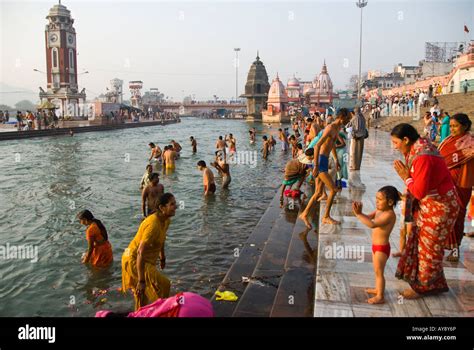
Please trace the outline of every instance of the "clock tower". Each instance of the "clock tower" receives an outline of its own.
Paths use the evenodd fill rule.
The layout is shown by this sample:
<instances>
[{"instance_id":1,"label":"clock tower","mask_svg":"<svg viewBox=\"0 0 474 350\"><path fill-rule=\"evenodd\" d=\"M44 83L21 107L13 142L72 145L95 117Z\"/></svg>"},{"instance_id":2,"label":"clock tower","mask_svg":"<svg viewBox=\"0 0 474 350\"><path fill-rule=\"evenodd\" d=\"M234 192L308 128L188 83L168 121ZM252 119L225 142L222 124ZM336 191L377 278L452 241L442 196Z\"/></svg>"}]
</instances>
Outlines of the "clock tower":
<instances>
[{"instance_id":1,"label":"clock tower","mask_svg":"<svg viewBox=\"0 0 474 350\"><path fill-rule=\"evenodd\" d=\"M76 33L73 25L74 21L71 17L70 11L60 2L53 6L46 17L48 21L45 30L46 61L47 71L47 92L40 88L40 99L50 101L58 107L62 116L77 116L84 114L79 105L85 102L86 97L84 88L80 93L78 90L78 85L76 39Z\"/></svg>"}]
</instances>

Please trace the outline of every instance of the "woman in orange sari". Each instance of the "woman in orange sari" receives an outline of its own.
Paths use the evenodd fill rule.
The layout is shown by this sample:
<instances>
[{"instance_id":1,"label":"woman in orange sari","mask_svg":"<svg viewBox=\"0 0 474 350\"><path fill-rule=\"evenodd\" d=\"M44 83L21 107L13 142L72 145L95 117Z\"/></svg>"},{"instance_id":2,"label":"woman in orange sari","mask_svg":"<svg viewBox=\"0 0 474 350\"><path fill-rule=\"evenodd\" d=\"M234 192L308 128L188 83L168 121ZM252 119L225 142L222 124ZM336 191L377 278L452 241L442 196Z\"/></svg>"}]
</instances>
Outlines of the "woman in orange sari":
<instances>
[{"instance_id":1,"label":"woman in orange sari","mask_svg":"<svg viewBox=\"0 0 474 350\"><path fill-rule=\"evenodd\" d=\"M392 143L405 157L406 164L399 160L394 161L394 167L400 178L405 182L408 191L418 202L413 205L414 219L414 224L397 267L396 277L409 283L410 287L401 293L404 298L413 299L424 295L445 292L449 289L444 274L443 267L444 245L455 223L459 210L459 203L451 176L445 162L434 145L427 139L420 136L414 127L408 124L399 124L391 131Z\"/></svg>"},{"instance_id":2,"label":"woman in orange sari","mask_svg":"<svg viewBox=\"0 0 474 350\"><path fill-rule=\"evenodd\" d=\"M438 148L445 160L456 187L457 192L461 202L461 206L454 228L449 236L445 246L446 249L453 249L447 259L448 261L457 262L459 259L459 249L464 233L464 223L466 215L467 207L471 197L472 189L474 185L474 136L470 135L470 130L472 122L466 114L455 114L450 121L450 127L451 135L440 144Z\"/></svg>"},{"instance_id":3,"label":"woman in orange sari","mask_svg":"<svg viewBox=\"0 0 474 350\"><path fill-rule=\"evenodd\" d=\"M108 267L113 261L112 247L108 239L108 234L106 229L100 220L96 219L89 210L84 210L78 214L78 218L82 224L88 227L86 233L86 238L88 242L88 249L81 262L85 264L89 263L95 267Z\"/></svg>"}]
</instances>

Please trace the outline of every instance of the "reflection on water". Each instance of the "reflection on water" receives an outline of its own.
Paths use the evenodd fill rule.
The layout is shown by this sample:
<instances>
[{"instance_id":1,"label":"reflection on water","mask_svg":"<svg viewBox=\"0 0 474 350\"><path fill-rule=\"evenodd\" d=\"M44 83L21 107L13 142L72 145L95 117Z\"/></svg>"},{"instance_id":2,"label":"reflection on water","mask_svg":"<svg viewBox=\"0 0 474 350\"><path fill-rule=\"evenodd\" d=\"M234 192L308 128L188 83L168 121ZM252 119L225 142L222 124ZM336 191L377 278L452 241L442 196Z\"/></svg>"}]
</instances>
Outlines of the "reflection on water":
<instances>
[{"instance_id":1,"label":"reflection on water","mask_svg":"<svg viewBox=\"0 0 474 350\"><path fill-rule=\"evenodd\" d=\"M231 165L232 180L229 190L220 190L221 181L214 170L218 189L215 197L203 198L202 175L196 168L197 161L202 159L209 163L214 160L214 145L219 135L233 133L237 140L237 151L260 151L261 143L250 145L248 141L248 129L256 126L259 142L263 133L277 135L277 127L270 128L241 121L219 120L204 120L188 118L180 124L105 132L78 134L73 137L66 136L2 142L0 157L0 226L1 244L38 246L39 260L35 263L25 260L0 260L0 316L92 316L98 308L128 309L134 307L132 298L118 293L117 289L121 287L121 255L135 234L141 219L139 183L149 155L148 142L156 142L162 147L173 138L182 144L183 150L175 172L159 177L166 191L174 193L178 203L178 211L170 227L166 243L167 265L165 272L172 282L172 293L179 291L192 291L210 297L234 260L234 249L243 244L275 194L275 189L281 180L283 167L288 155L283 155L278 147L267 161L263 161L259 152L257 166L242 164ZM85 208L91 210L107 227L114 252L114 265L107 271L93 271L80 263L82 253L86 250L85 229L74 219L77 212ZM189 138L192 134L198 143L198 154L192 154Z\"/></svg>"}]
</instances>

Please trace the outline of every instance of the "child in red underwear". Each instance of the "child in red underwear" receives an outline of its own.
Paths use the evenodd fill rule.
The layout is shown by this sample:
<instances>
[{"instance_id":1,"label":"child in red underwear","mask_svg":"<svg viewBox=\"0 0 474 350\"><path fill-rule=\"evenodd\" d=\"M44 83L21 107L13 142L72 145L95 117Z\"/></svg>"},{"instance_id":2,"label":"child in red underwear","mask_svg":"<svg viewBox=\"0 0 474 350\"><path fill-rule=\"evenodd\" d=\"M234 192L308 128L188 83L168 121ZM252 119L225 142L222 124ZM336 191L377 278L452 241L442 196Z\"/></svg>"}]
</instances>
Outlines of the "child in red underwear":
<instances>
[{"instance_id":1,"label":"child in red underwear","mask_svg":"<svg viewBox=\"0 0 474 350\"><path fill-rule=\"evenodd\" d=\"M353 202L353 211L359 221L368 227L372 229L372 251L373 265L376 281L376 288L369 288L365 290L369 295L376 295L366 301L370 304L380 304L384 303L385 280L384 275L384 269L387 261L390 255L390 248L389 237L392 231L396 221L396 216L394 208L400 199L399 191L394 186L387 186L380 188L376 195L376 210L367 215L362 213L362 203L358 202Z\"/></svg>"}]
</instances>

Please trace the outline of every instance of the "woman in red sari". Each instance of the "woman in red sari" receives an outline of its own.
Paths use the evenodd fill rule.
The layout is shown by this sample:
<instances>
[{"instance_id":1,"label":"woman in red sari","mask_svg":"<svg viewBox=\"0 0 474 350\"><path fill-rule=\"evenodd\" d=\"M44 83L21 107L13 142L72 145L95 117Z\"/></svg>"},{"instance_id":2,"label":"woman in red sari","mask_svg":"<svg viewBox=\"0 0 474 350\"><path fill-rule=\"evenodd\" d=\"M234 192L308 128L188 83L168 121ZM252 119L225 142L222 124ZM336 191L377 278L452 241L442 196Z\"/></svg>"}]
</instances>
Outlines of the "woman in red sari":
<instances>
[{"instance_id":1,"label":"woman in red sari","mask_svg":"<svg viewBox=\"0 0 474 350\"><path fill-rule=\"evenodd\" d=\"M464 223L466 215L467 206L471 198L472 188L474 185L474 136L470 135L470 130L472 122L466 114L455 114L450 121L450 127L451 135L444 140L438 147L441 154L444 158L456 187L461 203L460 210L454 228L449 236L445 246L446 249L452 249L451 253L446 260L455 262L459 260L459 249L464 233Z\"/></svg>"},{"instance_id":2,"label":"woman in red sari","mask_svg":"<svg viewBox=\"0 0 474 350\"><path fill-rule=\"evenodd\" d=\"M423 295L439 293L448 291L448 286L444 275L443 266L444 245L455 223L459 209L459 203L451 176L444 160L440 155L435 146L428 140L420 136L414 127L408 124L399 124L391 132L393 146L404 155L406 164L397 159L394 163L394 168L405 183L409 194L415 198L416 203L413 207L414 226L408 238L397 268L396 277L407 281L411 288L404 290L401 294L404 298L413 299Z\"/></svg>"}]
</instances>

